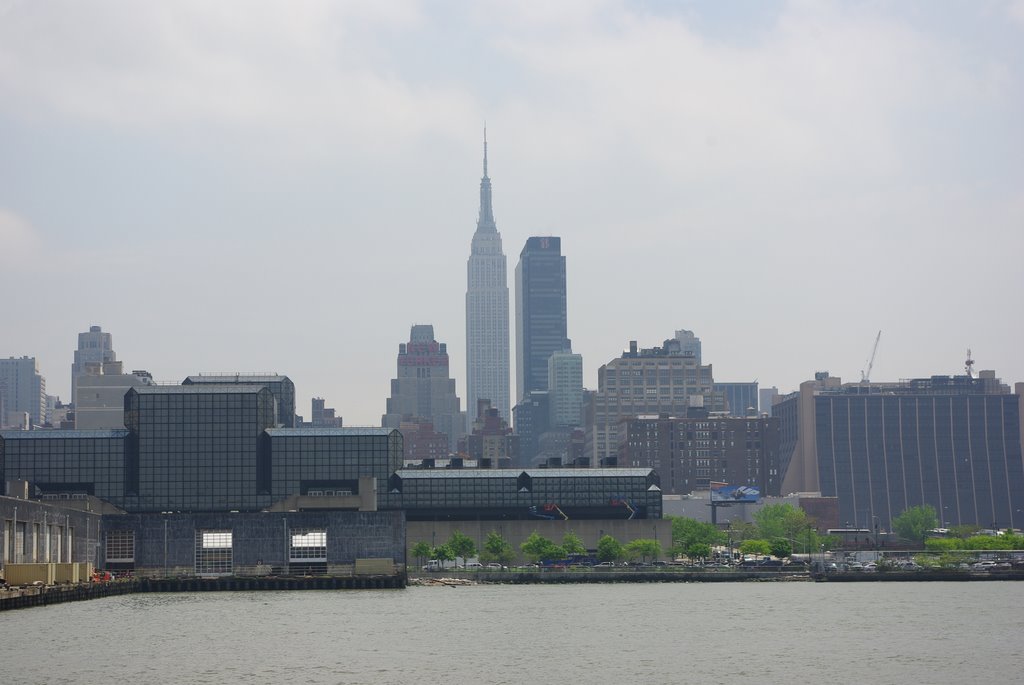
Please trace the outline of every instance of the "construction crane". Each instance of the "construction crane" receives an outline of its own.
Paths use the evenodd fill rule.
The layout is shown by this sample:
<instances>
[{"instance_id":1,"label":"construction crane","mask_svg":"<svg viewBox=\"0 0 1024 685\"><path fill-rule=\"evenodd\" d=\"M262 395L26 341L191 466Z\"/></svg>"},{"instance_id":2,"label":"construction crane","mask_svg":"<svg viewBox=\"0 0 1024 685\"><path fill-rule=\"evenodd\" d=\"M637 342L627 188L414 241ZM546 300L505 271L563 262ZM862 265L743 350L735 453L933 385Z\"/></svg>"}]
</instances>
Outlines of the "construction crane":
<instances>
[{"instance_id":1,"label":"construction crane","mask_svg":"<svg viewBox=\"0 0 1024 685\"><path fill-rule=\"evenodd\" d=\"M875 340L872 352L865 371L862 370L861 375L861 383L870 383L870 376L877 351L882 330L879 330Z\"/></svg>"}]
</instances>

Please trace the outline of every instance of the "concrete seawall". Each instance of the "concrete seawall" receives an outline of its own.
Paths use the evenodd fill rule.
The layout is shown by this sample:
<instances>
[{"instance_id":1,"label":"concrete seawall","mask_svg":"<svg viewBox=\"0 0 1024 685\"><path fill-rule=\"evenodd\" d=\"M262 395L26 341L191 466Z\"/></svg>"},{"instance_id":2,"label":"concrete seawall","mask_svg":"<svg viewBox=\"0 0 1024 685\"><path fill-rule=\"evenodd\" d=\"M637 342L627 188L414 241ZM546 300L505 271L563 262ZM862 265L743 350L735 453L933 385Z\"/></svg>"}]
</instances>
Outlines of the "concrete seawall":
<instances>
[{"instance_id":1,"label":"concrete seawall","mask_svg":"<svg viewBox=\"0 0 1024 685\"><path fill-rule=\"evenodd\" d=\"M330 590L400 589L407 586L407 578L403 572L389 575L322 576L298 577L246 577L131 579L100 583L27 587L0 591L0 611L41 606L73 601L81 601L119 595L147 592L218 592L251 591Z\"/></svg>"}]
</instances>

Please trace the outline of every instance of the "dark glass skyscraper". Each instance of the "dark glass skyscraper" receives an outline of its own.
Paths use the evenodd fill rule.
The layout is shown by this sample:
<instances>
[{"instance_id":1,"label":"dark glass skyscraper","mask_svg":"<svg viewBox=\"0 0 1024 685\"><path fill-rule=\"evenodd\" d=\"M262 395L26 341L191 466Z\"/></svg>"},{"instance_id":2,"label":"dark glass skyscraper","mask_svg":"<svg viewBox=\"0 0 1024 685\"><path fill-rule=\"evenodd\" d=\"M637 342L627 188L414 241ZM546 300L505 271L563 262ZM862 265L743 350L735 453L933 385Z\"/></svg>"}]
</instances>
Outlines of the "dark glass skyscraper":
<instances>
[{"instance_id":1,"label":"dark glass skyscraper","mask_svg":"<svg viewBox=\"0 0 1024 685\"><path fill-rule=\"evenodd\" d=\"M560 253L560 237L529 237L522 251L515 273L516 285L516 314L517 398L522 401L531 391L548 391L548 359L553 353L566 350L570 344L567 338L566 273L565 258Z\"/></svg>"}]
</instances>

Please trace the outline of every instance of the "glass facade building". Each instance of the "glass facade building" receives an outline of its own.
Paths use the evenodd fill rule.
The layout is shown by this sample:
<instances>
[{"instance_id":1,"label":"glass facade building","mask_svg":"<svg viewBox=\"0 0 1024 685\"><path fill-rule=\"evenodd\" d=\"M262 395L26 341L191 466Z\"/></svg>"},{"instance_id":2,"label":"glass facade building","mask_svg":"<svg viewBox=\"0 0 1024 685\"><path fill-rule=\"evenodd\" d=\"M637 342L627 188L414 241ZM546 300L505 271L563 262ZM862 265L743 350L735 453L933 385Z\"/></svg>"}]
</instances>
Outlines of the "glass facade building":
<instances>
[{"instance_id":1,"label":"glass facade building","mask_svg":"<svg viewBox=\"0 0 1024 685\"><path fill-rule=\"evenodd\" d=\"M320 429L271 429L266 431L272 460L271 467L272 499L277 502L293 494L309 495L311 491L327 491L357 493L359 477L373 476L377 479L377 500L379 509L390 509L398 506L386 489L389 477L403 466L403 436L398 430L386 428L324 428Z\"/></svg>"},{"instance_id":2,"label":"glass facade building","mask_svg":"<svg viewBox=\"0 0 1024 685\"><path fill-rule=\"evenodd\" d=\"M602 519L661 518L662 494L657 473L650 469L510 469L472 470L424 469L400 471L393 476L389 487L396 495L409 520L522 519Z\"/></svg>"},{"instance_id":3,"label":"glass facade building","mask_svg":"<svg viewBox=\"0 0 1024 685\"><path fill-rule=\"evenodd\" d=\"M350 507L327 502L328 496L365 495L358 490L375 483L378 510L405 510L409 517L425 519L596 519L661 518L661 481L653 469L442 469L402 470L404 440L399 430L383 428L275 428L275 402L270 390L260 385L194 385L133 387L125 396L126 431L0 431L0 464L5 480L26 479L46 494L60 496L95 495L133 514L254 512L285 505L291 496L324 497L325 506ZM184 531L178 543L191 552L212 550L203 572L215 573L223 553L205 538L196 548L195 530L222 531L231 528L211 518L210 522ZM110 549L111 559L125 563L139 554L138 544L115 540Z\"/></svg>"},{"instance_id":4,"label":"glass facade building","mask_svg":"<svg viewBox=\"0 0 1024 685\"><path fill-rule=\"evenodd\" d=\"M377 478L379 508L391 507L383 484L402 464L402 435L396 430L367 428L275 429L275 402L270 390L260 385L197 385L133 387L125 396L126 430L98 431L0 431L0 467L6 479L26 479L46 494L92 494L130 512L205 511L259 511L293 494L307 494L309 490L324 489L357 493L359 477Z\"/></svg>"},{"instance_id":5,"label":"glass facade building","mask_svg":"<svg viewBox=\"0 0 1024 685\"><path fill-rule=\"evenodd\" d=\"M560 237L529 237L526 242L515 271L516 317L517 400L523 400L532 391L548 391L548 359L553 353L568 350L567 325L566 268L565 257L560 254Z\"/></svg>"},{"instance_id":6,"label":"glass facade building","mask_svg":"<svg viewBox=\"0 0 1024 685\"><path fill-rule=\"evenodd\" d=\"M182 381L182 385L210 384L219 385L257 385L265 387L270 391L276 401L276 426L291 428L295 427L296 405L294 384L287 376L272 374L236 374L202 374L189 376Z\"/></svg>"},{"instance_id":7,"label":"glass facade building","mask_svg":"<svg viewBox=\"0 0 1024 685\"><path fill-rule=\"evenodd\" d=\"M92 495L112 502L121 500L124 490L125 447L128 430L69 430L65 431L0 431L0 471L7 480L26 479L39 488L43 494L76 495Z\"/></svg>"},{"instance_id":8,"label":"glass facade building","mask_svg":"<svg viewBox=\"0 0 1024 685\"><path fill-rule=\"evenodd\" d=\"M129 390L125 397L125 422L129 432L126 448L125 507L133 511L195 511L254 510L270 504L270 484L266 468L269 455L261 439L264 431L275 424L275 401L269 390L260 385L200 385L138 387Z\"/></svg>"}]
</instances>

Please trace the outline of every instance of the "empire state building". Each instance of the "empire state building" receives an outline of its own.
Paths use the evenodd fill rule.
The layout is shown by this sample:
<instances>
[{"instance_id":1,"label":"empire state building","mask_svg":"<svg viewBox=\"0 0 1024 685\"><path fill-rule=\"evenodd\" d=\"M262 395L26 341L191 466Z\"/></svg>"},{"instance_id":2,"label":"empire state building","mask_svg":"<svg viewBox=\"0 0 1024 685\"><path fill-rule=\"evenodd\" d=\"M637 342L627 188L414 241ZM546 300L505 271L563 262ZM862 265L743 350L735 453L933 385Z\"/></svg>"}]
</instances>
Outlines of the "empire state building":
<instances>
[{"instance_id":1,"label":"empire state building","mask_svg":"<svg viewBox=\"0 0 1024 685\"><path fill-rule=\"evenodd\" d=\"M505 419L509 418L510 381L509 352L509 300L505 257L492 210L491 181L488 175L486 130L484 140L483 173L480 186L480 206L477 227L471 243L471 253L467 264L468 282L466 297L467 410L468 430L477 416L479 400L489 400Z\"/></svg>"}]
</instances>

